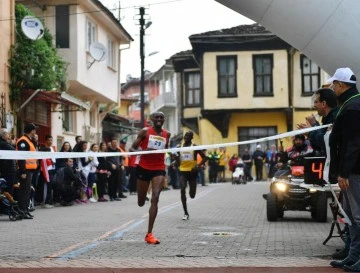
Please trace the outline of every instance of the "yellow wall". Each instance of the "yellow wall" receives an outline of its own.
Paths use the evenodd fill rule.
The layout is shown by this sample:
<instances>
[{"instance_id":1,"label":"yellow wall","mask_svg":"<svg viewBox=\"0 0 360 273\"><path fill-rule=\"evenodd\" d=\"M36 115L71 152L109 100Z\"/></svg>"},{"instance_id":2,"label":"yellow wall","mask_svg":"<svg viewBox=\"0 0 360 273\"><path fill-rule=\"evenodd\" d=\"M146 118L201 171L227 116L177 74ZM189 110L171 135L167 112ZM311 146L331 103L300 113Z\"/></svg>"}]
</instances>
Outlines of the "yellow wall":
<instances>
[{"instance_id":1,"label":"yellow wall","mask_svg":"<svg viewBox=\"0 0 360 273\"><path fill-rule=\"evenodd\" d=\"M221 134L209 121L205 119L201 119L199 123L201 144L203 145L225 143L244 141L238 138L238 127L255 127L276 126L278 134L286 132L287 130L285 113L277 112L265 112L263 113L234 113L230 119L228 138L222 138ZM238 153L238 147L236 146L227 147L228 154ZM284 139L284 144L291 141Z\"/></svg>"},{"instance_id":2,"label":"yellow wall","mask_svg":"<svg viewBox=\"0 0 360 273\"><path fill-rule=\"evenodd\" d=\"M261 108L288 107L288 91L287 54L286 50L275 50L273 51L252 51L230 52L209 52L204 54L203 59L204 62L203 85L205 91L204 98L204 109L226 109L243 108L247 109L252 108ZM217 63L216 56L237 55L237 82L238 98L224 98L218 99L217 70ZM273 85L274 97L253 97L254 91L253 62L253 54L273 54Z\"/></svg>"},{"instance_id":3,"label":"yellow wall","mask_svg":"<svg viewBox=\"0 0 360 273\"><path fill-rule=\"evenodd\" d=\"M294 126L293 130L294 130L298 129L296 128L297 124L302 123L306 123L305 117L314 114L317 118L317 119L321 124L321 117L319 117L317 116L317 112L313 110L308 110L310 111L295 111L293 116Z\"/></svg>"},{"instance_id":4,"label":"yellow wall","mask_svg":"<svg viewBox=\"0 0 360 273\"><path fill-rule=\"evenodd\" d=\"M184 118L192 118L200 116L200 108L198 107L193 107L189 108L185 108L184 111L183 116L184 114Z\"/></svg>"},{"instance_id":5,"label":"yellow wall","mask_svg":"<svg viewBox=\"0 0 360 273\"><path fill-rule=\"evenodd\" d=\"M124 117L128 117L129 115L129 107L133 102L134 101L124 100L122 99L120 103L120 107L118 108L119 114L120 115Z\"/></svg>"},{"instance_id":6,"label":"yellow wall","mask_svg":"<svg viewBox=\"0 0 360 273\"><path fill-rule=\"evenodd\" d=\"M199 122L199 132L201 143L202 145L215 144L225 142L220 133L207 119L200 119Z\"/></svg>"}]
</instances>

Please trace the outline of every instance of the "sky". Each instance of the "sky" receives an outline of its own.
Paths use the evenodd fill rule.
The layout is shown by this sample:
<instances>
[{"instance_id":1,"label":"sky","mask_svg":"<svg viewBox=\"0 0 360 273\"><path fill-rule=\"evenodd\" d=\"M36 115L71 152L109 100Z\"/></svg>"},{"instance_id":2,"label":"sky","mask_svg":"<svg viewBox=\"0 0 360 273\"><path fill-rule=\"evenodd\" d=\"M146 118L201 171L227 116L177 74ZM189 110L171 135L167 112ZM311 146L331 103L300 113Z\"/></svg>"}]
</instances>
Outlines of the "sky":
<instances>
[{"instance_id":1,"label":"sky","mask_svg":"<svg viewBox=\"0 0 360 273\"><path fill-rule=\"evenodd\" d=\"M233 27L244 24L252 24L254 22L213 0L120 0L120 12L121 24L134 40L130 45L130 49L122 50L121 77L121 82L125 82L128 74L134 77L140 77L140 72L139 33L140 31L139 20L139 6L144 6L146 9L147 18L152 22L151 26L145 30L145 70L155 72L165 64L165 60L178 52L191 49L191 45L188 38L190 35L215 30ZM110 10L119 8L119 0L99 0ZM118 17L118 10L113 11ZM150 54L155 52L159 53L152 55Z\"/></svg>"}]
</instances>

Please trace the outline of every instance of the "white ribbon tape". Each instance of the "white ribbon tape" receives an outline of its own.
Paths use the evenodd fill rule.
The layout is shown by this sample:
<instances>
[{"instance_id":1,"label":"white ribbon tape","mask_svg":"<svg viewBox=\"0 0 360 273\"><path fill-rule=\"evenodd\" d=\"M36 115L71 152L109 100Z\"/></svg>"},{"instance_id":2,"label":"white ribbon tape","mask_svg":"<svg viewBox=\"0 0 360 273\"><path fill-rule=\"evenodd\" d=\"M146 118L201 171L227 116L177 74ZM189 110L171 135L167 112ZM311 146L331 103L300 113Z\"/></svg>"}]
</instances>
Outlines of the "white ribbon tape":
<instances>
[{"instance_id":1,"label":"white ribbon tape","mask_svg":"<svg viewBox=\"0 0 360 273\"><path fill-rule=\"evenodd\" d=\"M236 146L254 143L257 143L289 137L310 132L311 131L317 130L329 127L329 125L322 125L320 126L312 127L288 132L268 137L245 141L216 144L185 147L167 149L157 150L152 150L132 152L114 152L98 153L94 154L93 152L54 152L49 155L49 152L44 152L14 151L10 151L0 150L0 159L16 159L18 160L33 159L58 158L82 158L91 156L102 157L108 157L126 155L132 155L151 154L155 153L178 152L183 151L204 150L213 149L223 147L227 147Z\"/></svg>"}]
</instances>

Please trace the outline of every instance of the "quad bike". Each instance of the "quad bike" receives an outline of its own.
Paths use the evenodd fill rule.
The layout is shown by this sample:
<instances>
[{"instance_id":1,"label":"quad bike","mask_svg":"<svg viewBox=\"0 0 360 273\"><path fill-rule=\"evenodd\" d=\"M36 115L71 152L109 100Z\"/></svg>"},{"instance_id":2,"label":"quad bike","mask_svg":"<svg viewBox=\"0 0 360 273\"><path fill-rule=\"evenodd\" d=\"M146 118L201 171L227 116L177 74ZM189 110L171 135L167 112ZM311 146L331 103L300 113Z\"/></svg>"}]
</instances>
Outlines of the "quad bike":
<instances>
[{"instance_id":1,"label":"quad bike","mask_svg":"<svg viewBox=\"0 0 360 273\"><path fill-rule=\"evenodd\" d=\"M286 168L280 171L276 172L274 177L270 185L270 192L262 196L266 199L267 217L267 221L275 221L279 218L284 217L284 212L288 210L295 211L307 211L311 212L311 217L318 222L327 222L328 192L326 188L316 181L308 181L310 176L306 175L304 166L292 166L288 165ZM307 168L306 171L315 173L316 174L322 175L322 166L321 171L317 168Z\"/></svg>"}]
</instances>

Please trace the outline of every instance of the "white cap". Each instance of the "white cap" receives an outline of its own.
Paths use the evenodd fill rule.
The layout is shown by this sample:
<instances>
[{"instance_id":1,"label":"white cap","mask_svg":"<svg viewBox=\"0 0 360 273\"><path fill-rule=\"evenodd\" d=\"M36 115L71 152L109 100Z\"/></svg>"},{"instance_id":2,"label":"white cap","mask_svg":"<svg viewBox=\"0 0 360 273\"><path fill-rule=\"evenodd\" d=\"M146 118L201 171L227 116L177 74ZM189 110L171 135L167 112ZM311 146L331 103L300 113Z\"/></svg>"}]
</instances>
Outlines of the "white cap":
<instances>
[{"instance_id":1,"label":"white cap","mask_svg":"<svg viewBox=\"0 0 360 273\"><path fill-rule=\"evenodd\" d=\"M262 147L260 146L262 145L257 145L256 147L257 149Z\"/></svg>"},{"instance_id":2,"label":"white cap","mask_svg":"<svg viewBox=\"0 0 360 273\"><path fill-rule=\"evenodd\" d=\"M332 77L327 80L327 83L333 83L333 81L338 81L348 83L356 84L356 78L353 72L350 68L346 67L347 68L338 68Z\"/></svg>"}]
</instances>

